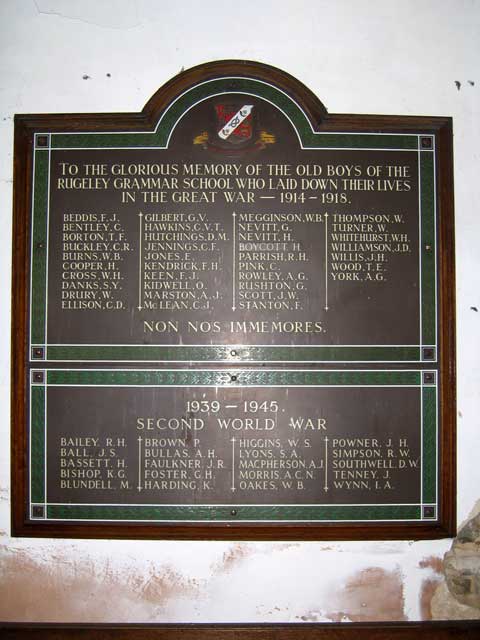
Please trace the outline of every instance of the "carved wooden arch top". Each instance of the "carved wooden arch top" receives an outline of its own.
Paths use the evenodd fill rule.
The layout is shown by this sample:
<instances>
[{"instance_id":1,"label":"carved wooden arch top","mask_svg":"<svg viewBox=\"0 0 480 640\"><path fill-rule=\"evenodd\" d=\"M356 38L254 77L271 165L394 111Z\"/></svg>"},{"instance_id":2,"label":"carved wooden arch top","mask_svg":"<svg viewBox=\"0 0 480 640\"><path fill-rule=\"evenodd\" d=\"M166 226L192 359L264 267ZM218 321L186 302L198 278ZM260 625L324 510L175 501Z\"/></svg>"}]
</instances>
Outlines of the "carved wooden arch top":
<instances>
[{"instance_id":1,"label":"carved wooden arch top","mask_svg":"<svg viewBox=\"0 0 480 640\"><path fill-rule=\"evenodd\" d=\"M293 76L275 67L252 61L230 60L205 63L183 71L163 85L149 100L144 107L142 112L147 116L149 123L155 125L164 109L168 107L173 99L194 86L212 80L235 78L241 78L258 80L274 86L286 94L301 107L314 127L327 117L328 113L326 108L313 92Z\"/></svg>"}]
</instances>

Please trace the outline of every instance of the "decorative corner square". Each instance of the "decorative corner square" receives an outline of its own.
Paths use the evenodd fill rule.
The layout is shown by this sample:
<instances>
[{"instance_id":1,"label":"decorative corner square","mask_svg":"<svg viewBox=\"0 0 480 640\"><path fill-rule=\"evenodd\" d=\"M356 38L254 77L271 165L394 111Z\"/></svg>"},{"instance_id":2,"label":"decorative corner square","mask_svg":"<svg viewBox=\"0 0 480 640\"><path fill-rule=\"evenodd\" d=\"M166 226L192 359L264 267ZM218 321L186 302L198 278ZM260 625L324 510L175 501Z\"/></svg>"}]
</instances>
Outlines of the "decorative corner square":
<instances>
[{"instance_id":1,"label":"decorative corner square","mask_svg":"<svg viewBox=\"0 0 480 640\"><path fill-rule=\"evenodd\" d=\"M436 359L436 351L435 347L424 347L422 351L422 360L427 361L435 361Z\"/></svg>"},{"instance_id":2,"label":"decorative corner square","mask_svg":"<svg viewBox=\"0 0 480 640\"><path fill-rule=\"evenodd\" d=\"M35 370L33 371L32 372L32 382L35 384L44 384L45 382L45 371Z\"/></svg>"},{"instance_id":3,"label":"decorative corner square","mask_svg":"<svg viewBox=\"0 0 480 640\"><path fill-rule=\"evenodd\" d=\"M44 505L33 505L31 511L31 516L32 518L41 519L45 519L45 509Z\"/></svg>"},{"instance_id":4,"label":"decorative corner square","mask_svg":"<svg viewBox=\"0 0 480 640\"><path fill-rule=\"evenodd\" d=\"M435 372L425 371L427 372L423 372L423 384L426 385L434 385L436 381L436 376Z\"/></svg>"},{"instance_id":5,"label":"decorative corner square","mask_svg":"<svg viewBox=\"0 0 480 640\"><path fill-rule=\"evenodd\" d=\"M34 360L44 360L45 358L45 351L44 347L34 346L31 351L31 359Z\"/></svg>"},{"instance_id":6,"label":"decorative corner square","mask_svg":"<svg viewBox=\"0 0 480 640\"><path fill-rule=\"evenodd\" d=\"M426 150L432 150L433 148L433 137L429 136L422 136L420 139L420 145L421 149Z\"/></svg>"},{"instance_id":7,"label":"decorative corner square","mask_svg":"<svg viewBox=\"0 0 480 640\"><path fill-rule=\"evenodd\" d=\"M436 507L434 506L423 506L423 518L426 519L435 519L436 517Z\"/></svg>"},{"instance_id":8,"label":"decorative corner square","mask_svg":"<svg viewBox=\"0 0 480 640\"><path fill-rule=\"evenodd\" d=\"M35 139L36 143L36 148L48 148L49 146L49 136L44 134L37 134Z\"/></svg>"}]
</instances>

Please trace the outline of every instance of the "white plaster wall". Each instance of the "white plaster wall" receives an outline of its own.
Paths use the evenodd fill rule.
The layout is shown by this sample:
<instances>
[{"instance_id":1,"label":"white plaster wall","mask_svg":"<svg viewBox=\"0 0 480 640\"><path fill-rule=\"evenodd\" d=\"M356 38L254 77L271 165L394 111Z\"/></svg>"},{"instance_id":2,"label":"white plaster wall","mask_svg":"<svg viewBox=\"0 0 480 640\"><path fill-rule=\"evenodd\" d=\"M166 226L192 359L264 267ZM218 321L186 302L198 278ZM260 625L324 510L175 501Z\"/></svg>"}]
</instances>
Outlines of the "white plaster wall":
<instances>
[{"instance_id":1,"label":"white plaster wall","mask_svg":"<svg viewBox=\"0 0 480 640\"><path fill-rule=\"evenodd\" d=\"M157 88L181 70L206 61L231 58L257 60L277 66L297 77L316 93L331 112L454 116L457 270L458 394L458 522L466 518L479 498L480 466L478 462L480 271L479 175L480 2L474 0L245 0L240 4L189 0L0 0L0 381L0 619L13 620L172 622L177 621L300 621L419 619L428 616L429 593L440 579L438 561L451 542L272 543L167 542L35 540L9 538L9 463L10 297L13 113L139 111Z\"/></svg>"}]
</instances>

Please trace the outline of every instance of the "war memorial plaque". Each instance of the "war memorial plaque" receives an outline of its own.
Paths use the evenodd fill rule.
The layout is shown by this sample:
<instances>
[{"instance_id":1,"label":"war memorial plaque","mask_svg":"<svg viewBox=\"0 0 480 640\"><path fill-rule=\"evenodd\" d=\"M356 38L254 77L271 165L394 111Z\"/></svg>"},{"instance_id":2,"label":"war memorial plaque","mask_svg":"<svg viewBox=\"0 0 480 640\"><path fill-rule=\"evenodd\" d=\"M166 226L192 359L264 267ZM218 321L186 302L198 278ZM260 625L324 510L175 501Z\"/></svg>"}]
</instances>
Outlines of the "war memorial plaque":
<instances>
[{"instance_id":1,"label":"war memorial plaque","mask_svg":"<svg viewBox=\"0 0 480 640\"><path fill-rule=\"evenodd\" d=\"M141 114L17 116L15 146L13 329L13 528L18 535L275 538L438 537L454 531L455 400L452 135L450 118L331 115L301 83L279 70L254 63L211 63L180 74L157 92Z\"/></svg>"}]
</instances>

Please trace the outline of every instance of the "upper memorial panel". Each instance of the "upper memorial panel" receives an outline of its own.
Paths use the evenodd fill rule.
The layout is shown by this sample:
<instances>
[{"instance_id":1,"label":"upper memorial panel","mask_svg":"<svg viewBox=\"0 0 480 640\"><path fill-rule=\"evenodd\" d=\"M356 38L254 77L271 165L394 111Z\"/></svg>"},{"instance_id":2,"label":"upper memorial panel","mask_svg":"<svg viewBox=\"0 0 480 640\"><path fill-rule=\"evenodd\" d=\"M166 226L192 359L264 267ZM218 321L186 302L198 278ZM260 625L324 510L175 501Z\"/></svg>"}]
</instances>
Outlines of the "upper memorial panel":
<instances>
[{"instance_id":1,"label":"upper memorial panel","mask_svg":"<svg viewBox=\"0 0 480 640\"><path fill-rule=\"evenodd\" d=\"M432 362L438 359L438 276L442 254L439 242L439 154L445 141L446 120L361 116L328 116L318 102L315 123L307 100L264 78L227 76L200 80L171 98L158 114L153 131L98 131L78 131L81 118L31 130L31 161L26 178L31 182L31 278L29 312L31 360L91 361L342 362Z\"/></svg>"}]
</instances>

